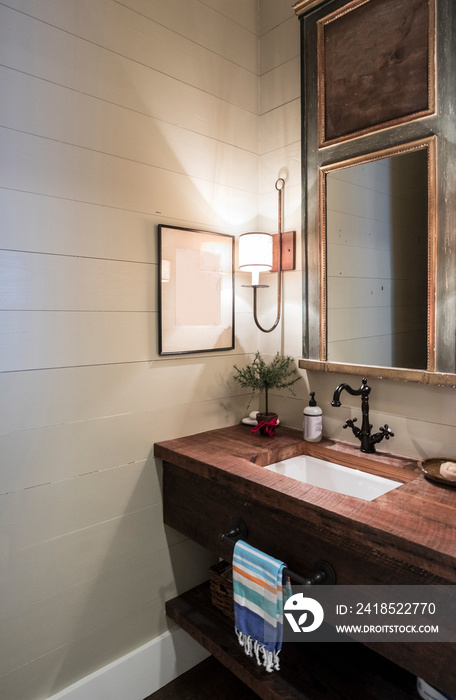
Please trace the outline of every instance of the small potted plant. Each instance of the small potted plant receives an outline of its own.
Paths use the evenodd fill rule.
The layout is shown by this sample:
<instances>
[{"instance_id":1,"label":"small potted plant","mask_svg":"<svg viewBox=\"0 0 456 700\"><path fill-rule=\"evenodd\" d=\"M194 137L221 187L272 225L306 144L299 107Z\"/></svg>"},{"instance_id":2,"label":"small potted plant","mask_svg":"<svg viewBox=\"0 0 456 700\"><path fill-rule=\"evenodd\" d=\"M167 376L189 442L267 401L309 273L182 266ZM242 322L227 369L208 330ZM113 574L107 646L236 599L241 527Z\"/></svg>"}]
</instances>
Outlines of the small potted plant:
<instances>
[{"instance_id":1,"label":"small potted plant","mask_svg":"<svg viewBox=\"0 0 456 700\"><path fill-rule=\"evenodd\" d=\"M234 364L234 378L242 387L252 389L252 394L247 407L248 409L256 391L264 392L265 400L265 406L264 411L257 414L258 425L265 423L260 430L263 434L272 434L277 421L277 414L269 411L269 402L268 393L270 389L288 389L295 396L292 386L301 378L297 373L293 357L277 354L269 364L264 361L259 351L257 351L252 363L241 369Z\"/></svg>"}]
</instances>

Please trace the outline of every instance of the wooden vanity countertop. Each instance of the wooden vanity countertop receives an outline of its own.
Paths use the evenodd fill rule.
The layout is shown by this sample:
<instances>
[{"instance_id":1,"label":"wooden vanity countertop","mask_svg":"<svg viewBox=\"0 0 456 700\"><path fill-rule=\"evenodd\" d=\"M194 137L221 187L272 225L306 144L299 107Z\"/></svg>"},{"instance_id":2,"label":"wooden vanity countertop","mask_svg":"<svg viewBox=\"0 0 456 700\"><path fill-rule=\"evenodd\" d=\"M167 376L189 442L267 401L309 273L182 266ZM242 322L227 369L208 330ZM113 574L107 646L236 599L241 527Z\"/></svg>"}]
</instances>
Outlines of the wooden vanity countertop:
<instances>
[{"instance_id":1,"label":"wooden vanity countertop","mask_svg":"<svg viewBox=\"0 0 456 700\"><path fill-rule=\"evenodd\" d=\"M301 431L281 426L273 437L265 437L251 432L250 427L241 424L161 442L155 444L155 456L185 470L218 483L245 493L263 503L271 503L293 516L305 519L311 526L331 528L340 533L349 527L351 533L377 541L381 547L388 546L391 552L396 547L411 565L424 568L434 575L456 583L456 489L431 483L422 474L416 460L381 452L370 455L363 454L356 445L340 441L325 439L318 443L303 442ZM401 486L371 501L343 495L293 480L260 467L301 454L308 454L404 482Z\"/></svg>"}]
</instances>

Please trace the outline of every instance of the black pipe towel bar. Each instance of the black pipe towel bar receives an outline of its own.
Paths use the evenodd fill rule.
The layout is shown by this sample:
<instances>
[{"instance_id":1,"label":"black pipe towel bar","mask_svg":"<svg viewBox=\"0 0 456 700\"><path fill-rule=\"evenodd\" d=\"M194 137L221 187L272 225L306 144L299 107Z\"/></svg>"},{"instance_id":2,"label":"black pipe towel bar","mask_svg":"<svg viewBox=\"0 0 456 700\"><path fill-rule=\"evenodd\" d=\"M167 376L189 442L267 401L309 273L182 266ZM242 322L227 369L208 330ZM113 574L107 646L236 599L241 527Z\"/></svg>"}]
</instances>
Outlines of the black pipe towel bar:
<instances>
[{"instance_id":1,"label":"black pipe towel bar","mask_svg":"<svg viewBox=\"0 0 456 700\"><path fill-rule=\"evenodd\" d=\"M315 564L314 570L309 576L305 578L297 574L286 567L283 570L284 576L289 578L298 584L307 586L320 584L321 585L331 585L335 584L336 578L335 573L331 565L324 561L320 561ZM236 541L240 539L246 541L248 534L247 528L245 524L242 520L236 520L230 531L219 536L220 540L229 544L234 547Z\"/></svg>"}]
</instances>

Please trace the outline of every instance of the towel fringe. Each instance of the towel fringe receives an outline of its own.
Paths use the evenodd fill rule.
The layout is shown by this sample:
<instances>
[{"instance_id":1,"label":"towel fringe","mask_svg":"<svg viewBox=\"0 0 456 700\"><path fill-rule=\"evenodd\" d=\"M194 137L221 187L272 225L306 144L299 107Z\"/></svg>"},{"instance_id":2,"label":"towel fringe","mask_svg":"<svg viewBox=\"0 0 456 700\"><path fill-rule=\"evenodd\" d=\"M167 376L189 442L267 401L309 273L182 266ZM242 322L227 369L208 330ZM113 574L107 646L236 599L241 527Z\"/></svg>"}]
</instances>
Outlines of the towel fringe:
<instances>
[{"instance_id":1,"label":"towel fringe","mask_svg":"<svg viewBox=\"0 0 456 700\"><path fill-rule=\"evenodd\" d=\"M245 654L252 657L255 655L258 665L263 666L267 672L278 671L280 670L279 657L279 651L270 651L262 644L248 635L242 632L235 627L235 631L238 638L239 643L244 649Z\"/></svg>"}]
</instances>

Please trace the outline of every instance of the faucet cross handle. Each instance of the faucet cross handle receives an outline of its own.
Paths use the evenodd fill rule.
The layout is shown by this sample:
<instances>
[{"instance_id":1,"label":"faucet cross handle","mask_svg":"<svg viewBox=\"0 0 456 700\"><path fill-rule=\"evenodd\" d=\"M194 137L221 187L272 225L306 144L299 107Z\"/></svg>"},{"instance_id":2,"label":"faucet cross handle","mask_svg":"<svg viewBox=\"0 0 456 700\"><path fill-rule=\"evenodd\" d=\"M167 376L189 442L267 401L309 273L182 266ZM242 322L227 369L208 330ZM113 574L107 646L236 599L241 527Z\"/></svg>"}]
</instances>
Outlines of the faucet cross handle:
<instances>
[{"instance_id":1,"label":"faucet cross handle","mask_svg":"<svg viewBox=\"0 0 456 700\"><path fill-rule=\"evenodd\" d=\"M357 422L357 418L356 417L352 419L347 419L344 424L343 427L345 429L349 427L353 428L354 427L354 423Z\"/></svg>"},{"instance_id":2,"label":"faucet cross handle","mask_svg":"<svg viewBox=\"0 0 456 700\"><path fill-rule=\"evenodd\" d=\"M382 433L383 437L388 441L390 437L394 437L394 434L389 427L388 424L383 425L385 426L379 428L380 433Z\"/></svg>"},{"instance_id":3,"label":"faucet cross handle","mask_svg":"<svg viewBox=\"0 0 456 700\"><path fill-rule=\"evenodd\" d=\"M354 419L347 419L343 427L345 430L348 426L352 429L353 433L357 438L361 435L362 431L359 427L355 426L356 421L357 423L357 418L352 418Z\"/></svg>"}]
</instances>

